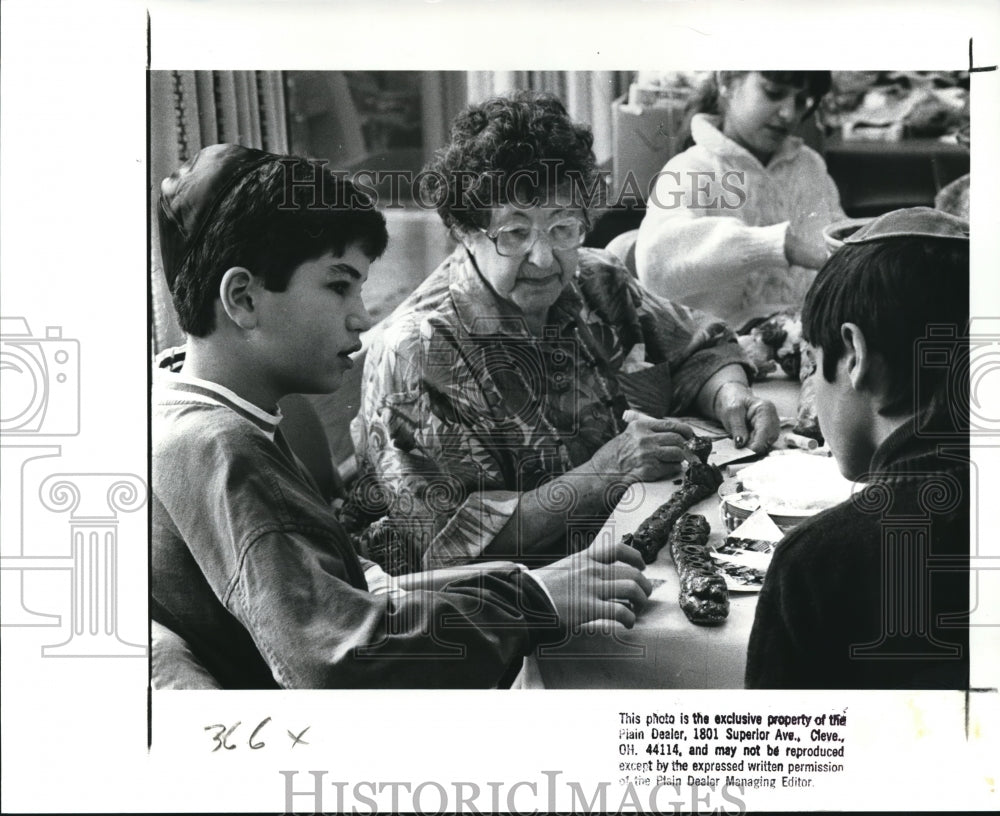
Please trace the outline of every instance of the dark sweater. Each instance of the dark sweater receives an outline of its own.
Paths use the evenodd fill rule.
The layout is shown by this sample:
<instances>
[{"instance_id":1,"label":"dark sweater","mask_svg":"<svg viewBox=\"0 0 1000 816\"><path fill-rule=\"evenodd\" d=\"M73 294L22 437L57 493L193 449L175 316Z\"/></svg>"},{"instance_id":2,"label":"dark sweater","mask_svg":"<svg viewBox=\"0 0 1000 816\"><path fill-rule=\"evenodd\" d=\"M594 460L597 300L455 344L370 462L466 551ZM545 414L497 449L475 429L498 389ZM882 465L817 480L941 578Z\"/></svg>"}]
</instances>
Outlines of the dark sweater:
<instances>
[{"instance_id":1,"label":"dark sweater","mask_svg":"<svg viewBox=\"0 0 1000 816\"><path fill-rule=\"evenodd\" d=\"M964 439L936 439L916 434L910 422L893 433L875 452L864 489L849 500L816 516L790 533L777 548L761 592L749 643L745 685L749 688L959 689L968 687L969 536L969 447Z\"/></svg>"}]
</instances>

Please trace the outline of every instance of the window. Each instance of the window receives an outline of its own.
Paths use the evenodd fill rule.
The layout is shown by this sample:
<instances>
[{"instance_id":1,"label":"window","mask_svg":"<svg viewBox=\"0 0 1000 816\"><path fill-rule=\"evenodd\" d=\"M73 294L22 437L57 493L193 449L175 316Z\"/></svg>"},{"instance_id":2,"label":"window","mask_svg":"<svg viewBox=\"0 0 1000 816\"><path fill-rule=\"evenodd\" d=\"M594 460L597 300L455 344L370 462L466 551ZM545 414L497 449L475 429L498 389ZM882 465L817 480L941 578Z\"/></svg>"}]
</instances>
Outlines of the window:
<instances>
[{"instance_id":1,"label":"window","mask_svg":"<svg viewBox=\"0 0 1000 816\"><path fill-rule=\"evenodd\" d=\"M290 153L328 160L333 168L353 174L368 171L366 184L377 189L380 204L394 206L398 202L387 199L393 186L399 187L398 204L405 206L413 203L413 192L409 184L391 185L387 177L379 179L379 173L404 171L415 177L435 150L444 143L450 121L467 103L467 80L464 72L376 71L287 71L285 75Z\"/></svg>"}]
</instances>

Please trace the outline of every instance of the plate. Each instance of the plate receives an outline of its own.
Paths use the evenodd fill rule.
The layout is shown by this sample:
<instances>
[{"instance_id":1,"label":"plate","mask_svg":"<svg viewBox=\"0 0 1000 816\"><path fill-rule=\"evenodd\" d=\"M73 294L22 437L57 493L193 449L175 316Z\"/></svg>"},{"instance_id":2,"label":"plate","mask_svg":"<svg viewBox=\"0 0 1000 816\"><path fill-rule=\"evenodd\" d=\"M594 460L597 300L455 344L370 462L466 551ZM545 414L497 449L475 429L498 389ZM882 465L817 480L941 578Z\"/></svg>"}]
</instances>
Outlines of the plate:
<instances>
[{"instance_id":1,"label":"plate","mask_svg":"<svg viewBox=\"0 0 1000 816\"><path fill-rule=\"evenodd\" d=\"M716 561L716 565L725 580L727 588L730 592L745 593L757 593L762 589L763 573L760 573L759 582L757 578L757 571L753 571L749 568L730 562ZM753 578L749 578L749 574L753 574Z\"/></svg>"},{"instance_id":2,"label":"plate","mask_svg":"<svg viewBox=\"0 0 1000 816\"><path fill-rule=\"evenodd\" d=\"M710 554L725 580L729 591L755 593L760 591L765 573L770 562L771 554L739 549L735 549L729 552L722 552L718 550L712 550Z\"/></svg>"},{"instance_id":3,"label":"plate","mask_svg":"<svg viewBox=\"0 0 1000 816\"><path fill-rule=\"evenodd\" d=\"M761 501L758 495L751 491L744 491L740 489L742 482L737 478L732 478L724 481L718 491L720 502L720 514L723 525L727 533L731 533L745 521L761 506ZM807 519L812 514L777 514L768 512L768 514L782 532L786 533L793 529Z\"/></svg>"},{"instance_id":4,"label":"plate","mask_svg":"<svg viewBox=\"0 0 1000 816\"><path fill-rule=\"evenodd\" d=\"M746 490L757 494L769 515L803 519L850 499L855 487L854 481L842 477L836 459L796 450L771 451L765 459L742 468L736 476Z\"/></svg>"}]
</instances>

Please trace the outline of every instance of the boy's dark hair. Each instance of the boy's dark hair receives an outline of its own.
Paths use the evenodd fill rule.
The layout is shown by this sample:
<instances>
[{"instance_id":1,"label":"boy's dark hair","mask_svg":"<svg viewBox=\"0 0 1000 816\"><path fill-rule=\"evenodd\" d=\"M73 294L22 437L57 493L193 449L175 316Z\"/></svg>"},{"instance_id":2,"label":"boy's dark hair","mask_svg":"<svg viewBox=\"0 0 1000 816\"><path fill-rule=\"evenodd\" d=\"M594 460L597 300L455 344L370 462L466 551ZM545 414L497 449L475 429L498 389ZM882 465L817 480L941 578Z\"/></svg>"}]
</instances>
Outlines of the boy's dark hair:
<instances>
[{"instance_id":1,"label":"boy's dark hair","mask_svg":"<svg viewBox=\"0 0 1000 816\"><path fill-rule=\"evenodd\" d=\"M870 352L877 352L886 360L886 400L879 413L889 416L916 414L945 407L941 400L964 400L954 389L963 387L962 377L954 378L953 365L920 366L919 341L927 338L931 327L953 327L957 343L967 345L966 333L969 319L969 242L914 236L843 245L827 260L806 295L802 312L802 336L808 343L823 350L823 377L830 383L845 349L840 331L843 323L854 323L862 330ZM963 348L955 347L954 364L961 366Z\"/></svg>"},{"instance_id":2,"label":"boy's dark hair","mask_svg":"<svg viewBox=\"0 0 1000 816\"><path fill-rule=\"evenodd\" d=\"M495 97L467 108L454 120L448 144L438 151L425 168L421 181L421 195L424 201L433 204L447 227L464 229L487 228L490 218L490 208L514 201L547 204L556 187L568 182L572 185L577 204L586 212L603 201L603 191L593 151L593 133L587 125L573 122L561 101L551 94L520 91L506 97Z\"/></svg>"},{"instance_id":3,"label":"boy's dark hair","mask_svg":"<svg viewBox=\"0 0 1000 816\"><path fill-rule=\"evenodd\" d=\"M225 270L240 265L261 278L269 291L285 291L293 271L304 262L330 251L339 256L351 245L356 245L372 261L384 252L388 239L384 217L352 183L328 170L323 163L296 157L272 155L233 146L213 146L217 156L225 149L248 161L236 171L210 169L203 172L231 173L220 185L212 179L202 189L221 196L216 204L194 201L181 202L188 212L200 209L191 228L182 223L186 211L169 197L166 181L160 207L161 236L169 233L175 246L164 252L164 266L181 329L195 337L205 337L215 330L214 306ZM191 163L188 175L209 164L209 159ZM186 197L203 195L203 190L189 183ZM223 162L233 162L223 154Z\"/></svg>"}]
</instances>

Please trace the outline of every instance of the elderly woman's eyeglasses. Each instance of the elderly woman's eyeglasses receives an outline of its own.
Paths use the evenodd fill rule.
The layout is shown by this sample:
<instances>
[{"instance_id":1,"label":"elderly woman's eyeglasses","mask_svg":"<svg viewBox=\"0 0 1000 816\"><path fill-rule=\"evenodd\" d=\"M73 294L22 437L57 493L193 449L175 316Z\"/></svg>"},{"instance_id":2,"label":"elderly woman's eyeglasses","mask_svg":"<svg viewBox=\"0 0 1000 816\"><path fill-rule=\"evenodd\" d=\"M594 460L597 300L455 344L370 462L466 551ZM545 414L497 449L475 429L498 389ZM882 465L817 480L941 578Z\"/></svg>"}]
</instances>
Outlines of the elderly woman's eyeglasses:
<instances>
[{"instance_id":1,"label":"elderly woman's eyeglasses","mask_svg":"<svg viewBox=\"0 0 1000 816\"><path fill-rule=\"evenodd\" d=\"M568 218L559 221L544 230L524 225L510 225L501 227L495 230L478 229L493 242L499 255L506 257L512 257L528 253L538 240L539 235L545 232L550 247L554 250L568 250L577 248L582 245L588 229L587 223L577 218Z\"/></svg>"}]
</instances>

